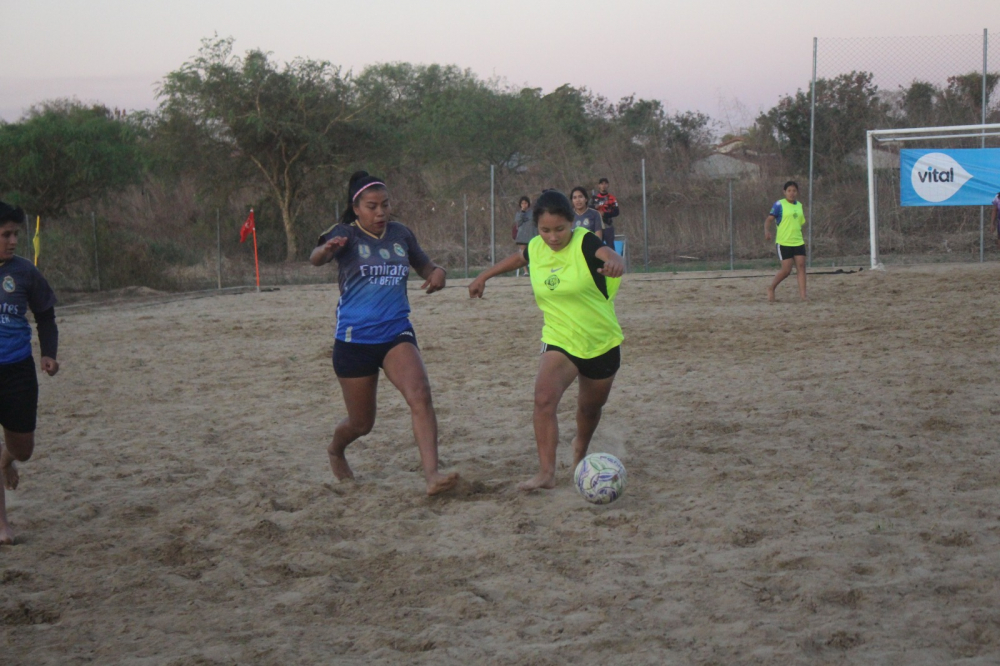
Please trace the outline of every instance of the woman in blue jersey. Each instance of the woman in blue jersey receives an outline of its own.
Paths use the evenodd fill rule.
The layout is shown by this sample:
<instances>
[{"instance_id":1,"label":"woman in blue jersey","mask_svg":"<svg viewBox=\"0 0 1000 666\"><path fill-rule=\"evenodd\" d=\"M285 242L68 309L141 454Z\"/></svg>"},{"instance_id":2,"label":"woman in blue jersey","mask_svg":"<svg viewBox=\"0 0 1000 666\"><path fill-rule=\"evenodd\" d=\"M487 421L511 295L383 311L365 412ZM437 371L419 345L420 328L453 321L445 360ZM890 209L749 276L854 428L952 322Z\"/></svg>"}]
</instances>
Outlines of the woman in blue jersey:
<instances>
[{"instance_id":1,"label":"woman in blue jersey","mask_svg":"<svg viewBox=\"0 0 1000 666\"><path fill-rule=\"evenodd\" d=\"M487 279L531 264L530 278L536 301L544 315L541 357L535 383L533 421L540 464L539 474L517 486L523 490L548 489L555 487L556 451L559 439L557 409L563 394L574 381L580 381L576 416L577 432L573 441L574 467L585 457L620 364L620 346L623 336L615 314L613 302L624 268L623 259L586 228L573 226L574 211L568 199L560 192L548 190L538 198L532 214L539 233L524 251L510 256L478 276L469 286L470 297L482 298Z\"/></svg>"},{"instance_id":2,"label":"woman in blue jersey","mask_svg":"<svg viewBox=\"0 0 1000 666\"><path fill-rule=\"evenodd\" d=\"M26 462L33 453L37 411L38 385L32 353L30 325L26 316L29 309L34 314L41 351L41 369L51 376L58 372L59 365L56 359L58 339L54 308L57 299L45 279L30 261L15 255L19 234L26 218L23 210L0 202L0 425L3 429L3 443L0 449L0 475L2 479L0 490L0 544L13 544L14 536L6 514L5 491L17 489L20 477L14 462Z\"/></svg>"},{"instance_id":3,"label":"woman in blue jersey","mask_svg":"<svg viewBox=\"0 0 1000 666\"><path fill-rule=\"evenodd\" d=\"M573 224L573 228L582 227L594 233L597 237L603 241L603 226L601 214L593 208L589 208L589 197L586 190L582 187L575 187L571 192L570 198L573 208L574 215Z\"/></svg>"},{"instance_id":4,"label":"woman in blue jersey","mask_svg":"<svg viewBox=\"0 0 1000 666\"><path fill-rule=\"evenodd\" d=\"M428 376L417 346L416 336L408 317L410 310L406 290L407 280L411 266L425 281L421 288L432 293L445 287L445 271L428 258L407 226L389 220L391 208L387 188L383 181L360 170L351 176L348 188L348 204L340 222L322 235L310 258L312 265L321 266L335 259L339 265L340 298L338 303L333 365L343 393L348 415L337 427L328 450L333 475L339 480L354 478L344 451L350 443L371 431L375 420L377 387L380 368L403 395L410 409L415 439L420 453L428 496L452 489L458 483L458 473L444 475L438 471L437 425Z\"/></svg>"}]
</instances>

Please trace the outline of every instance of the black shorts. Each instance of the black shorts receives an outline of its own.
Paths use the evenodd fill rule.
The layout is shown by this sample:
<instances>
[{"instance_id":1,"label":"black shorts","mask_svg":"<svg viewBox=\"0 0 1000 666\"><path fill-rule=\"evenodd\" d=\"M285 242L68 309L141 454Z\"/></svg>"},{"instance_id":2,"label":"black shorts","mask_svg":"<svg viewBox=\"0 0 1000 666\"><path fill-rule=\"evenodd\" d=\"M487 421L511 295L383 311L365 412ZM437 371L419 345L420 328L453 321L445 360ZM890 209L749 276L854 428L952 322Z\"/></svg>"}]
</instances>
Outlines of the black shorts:
<instances>
[{"instance_id":1,"label":"black shorts","mask_svg":"<svg viewBox=\"0 0 1000 666\"><path fill-rule=\"evenodd\" d=\"M369 344L348 342L340 340L335 340L332 358L335 374L341 378L357 378L377 375L389 351L396 346L403 343L411 343L417 347L417 341L414 330L411 328L404 331L391 341L384 343Z\"/></svg>"},{"instance_id":2,"label":"black shorts","mask_svg":"<svg viewBox=\"0 0 1000 666\"><path fill-rule=\"evenodd\" d=\"M793 246L786 246L778 244L776 245L778 257L781 261L793 258L795 256L805 256L806 252L805 245Z\"/></svg>"},{"instance_id":3,"label":"black shorts","mask_svg":"<svg viewBox=\"0 0 1000 666\"><path fill-rule=\"evenodd\" d=\"M33 433L36 428L38 393L38 382L33 358L30 356L21 361L8 364L0 364L0 426L12 432L21 433Z\"/></svg>"},{"instance_id":4,"label":"black shorts","mask_svg":"<svg viewBox=\"0 0 1000 666\"><path fill-rule=\"evenodd\" d=\"M606 379L616 374L621 365L621 351L619 345L599 356L587 360L570 354L562 348L557 346L543 343L541 353L552 351L557 351L563 354L575 365L582 376L595 380Z\"/></svg>"}]
</instances>

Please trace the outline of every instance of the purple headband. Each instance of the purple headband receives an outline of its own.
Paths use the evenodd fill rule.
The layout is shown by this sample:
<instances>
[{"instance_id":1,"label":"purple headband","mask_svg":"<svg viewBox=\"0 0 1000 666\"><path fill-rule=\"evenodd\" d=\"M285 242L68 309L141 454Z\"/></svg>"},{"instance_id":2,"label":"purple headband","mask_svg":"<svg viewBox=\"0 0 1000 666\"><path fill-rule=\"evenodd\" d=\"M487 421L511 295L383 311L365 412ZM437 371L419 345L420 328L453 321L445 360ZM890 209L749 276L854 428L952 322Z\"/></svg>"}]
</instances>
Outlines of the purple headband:
<instances>
[{"instance_id":1,"label":"purple headband","mask_svg":"<svg viewBox=\"0 0 1000 666\"><path fill-rule=\"evenodd\" d=\"M369 188L373 186L380 186L385 187L385 183L378 181L374 181L363 186L356 192L352 198L352 203L355 202L359 195L364 191Z\"/></svg>"}]
</instances>

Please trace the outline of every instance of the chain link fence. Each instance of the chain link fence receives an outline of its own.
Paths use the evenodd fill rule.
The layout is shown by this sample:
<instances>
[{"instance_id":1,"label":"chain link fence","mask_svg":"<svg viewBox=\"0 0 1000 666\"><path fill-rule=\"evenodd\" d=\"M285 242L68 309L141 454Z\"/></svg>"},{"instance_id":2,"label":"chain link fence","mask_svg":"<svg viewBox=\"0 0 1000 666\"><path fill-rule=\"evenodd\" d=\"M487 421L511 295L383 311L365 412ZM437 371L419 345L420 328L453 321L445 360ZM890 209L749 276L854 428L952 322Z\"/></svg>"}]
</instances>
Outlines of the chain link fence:
<instances>
[{"instance_id":1,"label":"chain link fence","mask_svg":"<svg viewBox=\"0 0 1000 666\"><path fill-rule=\"evenodd\" d=\"M454 277L474 275L515 250L511 227L522 194L534 200L542 190L553 186L567 193L578 184L591 191L599 177L608 177L622 212L615 222L616 237L623 241L630 271L774 269L773 246L764 239L763 221L787 179L797 179L807 211L811 266L866 266L869 254L865 133L868 129L969 124L1000 121L1000 48L990 49L985 34L932 37L816 39L814 86L782 101L790 118L804 128L791 150L769 152L718 146L715 153L683 164L649 154L645 160L616 158L590 165L572 165L572 172L590 174L585 182L553 182L552 176L525 170L499 172L491 182L488 171L467 180L449 196L431 200L401 186L392 190L395 217L412 228L426 251ZM41 268L60 295L137 288L165 291L192 291L255 286L253 244L239 242L239 231L250 205L199 202L197 186L181 183L172 189L148 187L63 219L41 220ZM899 203L899 147L884 143L875 154L880 250L884 263L979 260L981 223L989 218L980 208L900 208ZM336 282L335 267L315 268L303 260L286 262L286 240L277 207L255 204L262 286ZM300 256L305 256L319 234L336 221L338 196L321 194L308 204L298 221ZM1000 147L998 137L930 141L907 147ZM35 220L32 216L21 254L31 259ZM984 240L986 261L1000 258L988 228ZM817 90L815 113L809 108L811 91ZM979 101L984 85L989 97L985 109ZM252 192L234 198L255 199Z\"/></svg>"},{"instance_id":2,"label":"chain link fence","mask_svg":"<svg viewBox=\"0 0 1000 666\"><path fill-rule=\"evenodd\" d=\"M834 81L842 81L861 72L870 75L870 89L876 91L867 108L855 112L865 123L854 126L850 138L842 136L852 118L831 118L818 100L812 115L815 125L812 143L814 170L811 181L813 233L811 255L813 264L831 260L865 265L869 242L865 134L867 130L918 127L941 127L1000 122L1000 92L996 88L1000 73L1000 48L991 46L988 34L910 37L822 38L816 41L814 68L818 96ZM904 144L877 143L873 154L880 258L886 265L954 261L1000 260L994 239L996 231L989 228L990 214L986 207L900 207L900 148L963 148L1000 147L1000 141L995 137L921 140ZM851 92L848 85L838 87L840 92ZM982 103L984 88L987 102Z\"/></svg>"}]
</instances>

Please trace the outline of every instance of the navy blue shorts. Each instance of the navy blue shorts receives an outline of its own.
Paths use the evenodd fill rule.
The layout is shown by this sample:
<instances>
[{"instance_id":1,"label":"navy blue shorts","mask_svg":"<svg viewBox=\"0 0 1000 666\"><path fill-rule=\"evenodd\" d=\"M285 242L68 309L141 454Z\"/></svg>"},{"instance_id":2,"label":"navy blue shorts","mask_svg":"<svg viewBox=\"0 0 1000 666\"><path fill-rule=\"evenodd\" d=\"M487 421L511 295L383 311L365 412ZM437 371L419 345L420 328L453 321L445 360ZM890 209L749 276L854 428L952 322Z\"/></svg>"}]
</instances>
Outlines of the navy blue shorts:
<instances>
[{"instance_id":1,"label":"navy blue shorts","mask_svg":"<svg viewBox=\"0 0 1000 666\"><path fill-rule=\"evenodd\" d=\"M336 376L342 378L354 378L367 377L378 374L389 351L399 344L410 343L417 347L417 341L414 330L411 328L404 331L391 341L384 343L369 344L349 342L335 340L332 359Z\"/></svg>"},{"instance_id":2,"label":"navy blue shorts","mask_svg":"<svg viewBox=\"0 0 1000 666\"><path fill-rule=\"evenodd\" d=\"M579 373L586 378L596 380L606 379L615 375L620 367L621 361L620 345L597 357L585 359L572 355L562 348L558 346L542 343L542 352L557 351L563 354L576 366Z\"/></svg>"},{"instance_id":3,"label":"navy blue shorts","mask_svg":"<svg viewBox=\"0 0 1000 666\"><path fill-rule=\"evenodd\" d=\"M806 250L805 245L793 246L787 246L776 244L777 252L779 260L783 261L789 259L791 259L795 256L806 256Z\"/></svg>"},{"instance_id":4,"label":"navy blue shorts","mask_svg":"<svg viewBox=\"0 0 1000 666\"><path fill-rule=\"evenodd\" d=\"M30 356L21 361L8 364L0 364L0 426L12 432L21 433L33 433L36 428L38 393L38 382L33 358Z\"/></svg>"}]
</instances>

